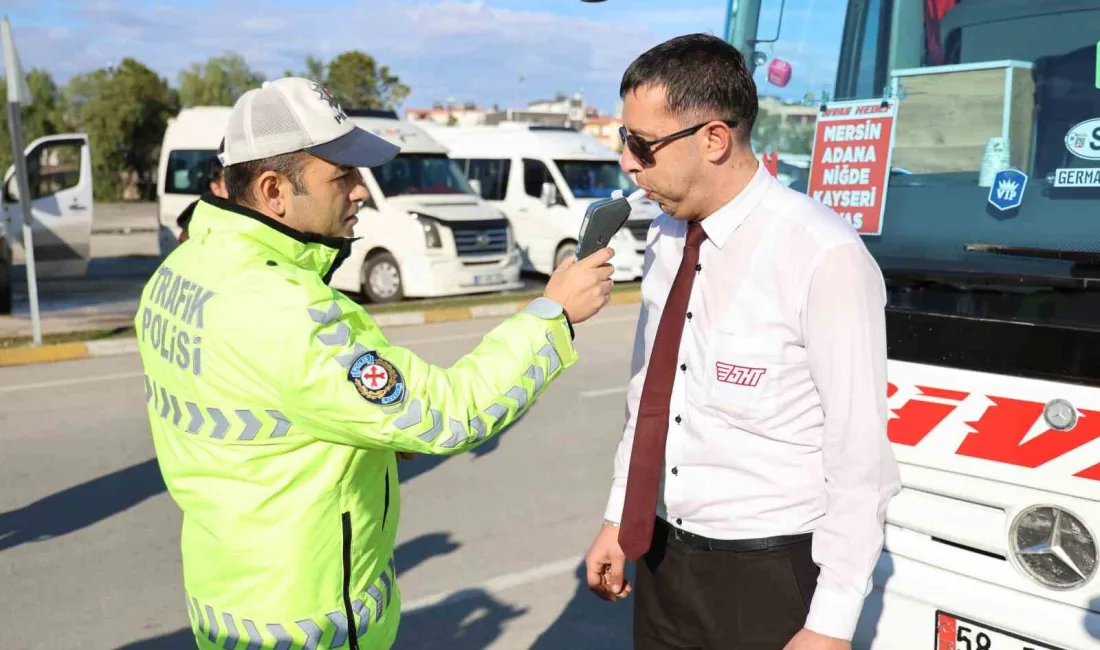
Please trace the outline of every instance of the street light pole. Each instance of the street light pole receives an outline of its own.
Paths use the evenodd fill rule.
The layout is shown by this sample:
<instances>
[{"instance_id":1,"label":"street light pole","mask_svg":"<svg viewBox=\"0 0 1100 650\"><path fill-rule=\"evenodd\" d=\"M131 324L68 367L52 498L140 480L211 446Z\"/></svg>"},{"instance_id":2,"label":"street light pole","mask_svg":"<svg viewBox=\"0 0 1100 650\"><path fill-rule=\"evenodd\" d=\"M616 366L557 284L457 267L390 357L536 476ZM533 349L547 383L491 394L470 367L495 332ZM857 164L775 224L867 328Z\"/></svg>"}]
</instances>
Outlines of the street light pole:
<instances>
[{"instance_id":1,"label":"street light pole","mask_svg":"<svg viewBox=\"0 0 1100 650\"><path fill-rule=\"evenodd\" d=\"M0 48L3 54L4 69L7 82L8 116L14 166L22 215L23 235L29 302L32 324L32 345L37 346L42 345L42 340L32 228L33 221L30 191L24 151L21 107L31 105L32 99L20 63L8 18L4 16L0 24Z\"/></svg>"}]
</instances>

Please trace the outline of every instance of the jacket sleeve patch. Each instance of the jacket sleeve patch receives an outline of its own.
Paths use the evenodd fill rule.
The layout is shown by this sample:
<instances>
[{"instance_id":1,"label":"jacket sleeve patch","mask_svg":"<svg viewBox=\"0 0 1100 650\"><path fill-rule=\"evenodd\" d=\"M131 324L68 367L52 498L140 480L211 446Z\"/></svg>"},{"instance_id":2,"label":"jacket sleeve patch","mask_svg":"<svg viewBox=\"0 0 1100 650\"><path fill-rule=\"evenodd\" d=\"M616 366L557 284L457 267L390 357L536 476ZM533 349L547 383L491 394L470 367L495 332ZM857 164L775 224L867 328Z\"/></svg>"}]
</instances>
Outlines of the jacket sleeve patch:
<instances>
[{"instance_id":1,"label":"jacket sleeve patch","mask_svg":"<svg viewBox=\"0 0 1100 650\"><path fill-rule=\"evenodd\" d=\"M405 399L406 387L403 377L395 365L380 356L374 351L369 351L358 356L349 368L348 379L367 402L382 406L392 406L400 403Z\"/></svg>"}]
</instances>

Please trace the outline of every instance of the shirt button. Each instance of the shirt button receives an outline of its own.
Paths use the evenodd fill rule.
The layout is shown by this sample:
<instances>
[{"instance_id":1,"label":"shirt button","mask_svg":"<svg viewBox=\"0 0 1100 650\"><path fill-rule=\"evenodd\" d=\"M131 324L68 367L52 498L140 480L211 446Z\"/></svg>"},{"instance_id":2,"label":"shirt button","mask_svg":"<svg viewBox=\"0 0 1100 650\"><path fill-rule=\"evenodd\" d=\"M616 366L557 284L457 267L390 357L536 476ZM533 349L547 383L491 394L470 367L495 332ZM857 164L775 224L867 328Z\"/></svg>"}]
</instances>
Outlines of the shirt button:
<instances>
[{"instance_id":1,"label":"shirt button","mask_svg":"<svg viewBox=\"0 0 1100 650\"><path fill-rule=\"evenodd\" d=\"M681 364L680 368L682 372L683 371L686 371L687 367L686 364Z\"/></svg>"},{"instance_id":2,"label":"shirt button","mask_svg":"<svg viewBox=\"0 0 1100 650\"><path fill-rule=\"evenodd\" d=\"M686 316L688 320L691 320L692 318L692 312L687 312Z\"/></svg>"},{"instance_id":3,"label":"shirt button","mask_svg":"<svg viewBox=\"0 0 1100 650\"><path fill-rule=\"evenodd\" d=\"M277 264L275 261L271 260L267 260L266 263L269 266L276 266Z\"/></svg>"},{"instance_id":4,"label":"shirt button","mask_svg":"<svg viewBox=\"0 0 1100 650\"><path fill-rule=\"evenodd\" d=\"M702 266L701 263L698 263L695 267L696 272L700 272L702 270Z\"/></svg>"},{"instance_id":5,"label":"shirt button","mask_svg":"<svg viewBox=\"0 0 1100 650\"><path fill-rule=\"evenodd\" d=\"M678 468L674 468L676 467L672 468L671 473L674 475L678 475Z\"/></svg>"},{"instance_id":6,"label":"shirt button","mask_svg":"<svg viewBox=\"0 0 1100 650\"><path fill-rule=\"evenodd\" d=\"M677 525L682 525L682 520L681 518L677 518L676 521Z\"/></svg>"},{"instance_id":7,"label":"shirt button","mask_svg":"<svg viewBox=\"0 0 1100 650\"><path fill-rule=\"evenodd\" d=\"M681 416L677 415L675 418L675 422L678 424L682 423L681 422Z\"/></svg>"}]
</instances>

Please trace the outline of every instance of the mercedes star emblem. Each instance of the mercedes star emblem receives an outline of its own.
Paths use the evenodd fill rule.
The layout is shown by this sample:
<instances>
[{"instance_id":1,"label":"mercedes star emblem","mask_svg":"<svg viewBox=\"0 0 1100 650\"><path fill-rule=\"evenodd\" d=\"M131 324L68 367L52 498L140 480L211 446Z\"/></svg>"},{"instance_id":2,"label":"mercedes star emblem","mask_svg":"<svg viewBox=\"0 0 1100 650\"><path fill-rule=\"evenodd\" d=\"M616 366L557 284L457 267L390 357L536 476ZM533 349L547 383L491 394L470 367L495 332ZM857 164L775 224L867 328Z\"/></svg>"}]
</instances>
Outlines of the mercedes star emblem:
<instances>
[{"instance_id":1,"label":"mercedes star emblem","mask_svg":"<svg viewBox=\"0 0 1100 650\"><path fill-rule=\"evenodd\" d=\"M1010 540L1014 558L1024 572L1041 584L1052 589L1064 590L1076 588L1089 582L1097 572L1097 544L1091 533L1082 521L1068 512L1054 506L1044 505L1029 508L1018 515L1013 523Z\"/></svg>"},{"instance_id":2,"label":"mercedes star emblem","mask_svg":"<svg viewBox=\"0 0 1100 650\"><path fill-rule=\"evenodd\" d=\"M1053 400L1046 404L1043 413L1044 418L1049 427L1054 430L1063 431L1072 429L1077 424L1077 414L1075 409L1069 401L1060 398Z\"/></svg>"}]
</instances>

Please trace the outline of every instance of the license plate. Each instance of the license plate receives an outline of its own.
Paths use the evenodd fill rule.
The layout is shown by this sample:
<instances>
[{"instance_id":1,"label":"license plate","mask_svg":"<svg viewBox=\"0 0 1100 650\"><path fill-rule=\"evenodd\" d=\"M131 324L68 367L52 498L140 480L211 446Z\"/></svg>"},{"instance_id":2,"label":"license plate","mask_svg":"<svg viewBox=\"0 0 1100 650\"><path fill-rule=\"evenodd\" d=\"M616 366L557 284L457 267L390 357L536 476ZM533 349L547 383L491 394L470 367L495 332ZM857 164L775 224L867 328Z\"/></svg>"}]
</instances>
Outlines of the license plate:
<instances>
[{"instance_id":1,"label":"license plate","mask_svg":"<svg viewBox=\"0 0 1100 650\"><path fill-rule=\"evenodd\" d=\"M1015 634L940 611L936 611L936 650L1060 650L1052 646L1026 638Z\"/></svg>"},{"instance_id":2,"label":"license plate","mask_svg":"<svg viewBox=\"0 0 1100 650\"><path fill-rule=\"evenodd\" d=\"M486 275L480 275L474 276L473 280L474 286L479 286L503 284L505 280L502 274L488 274Z\"/></svg>"}]
</instances>

